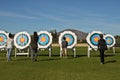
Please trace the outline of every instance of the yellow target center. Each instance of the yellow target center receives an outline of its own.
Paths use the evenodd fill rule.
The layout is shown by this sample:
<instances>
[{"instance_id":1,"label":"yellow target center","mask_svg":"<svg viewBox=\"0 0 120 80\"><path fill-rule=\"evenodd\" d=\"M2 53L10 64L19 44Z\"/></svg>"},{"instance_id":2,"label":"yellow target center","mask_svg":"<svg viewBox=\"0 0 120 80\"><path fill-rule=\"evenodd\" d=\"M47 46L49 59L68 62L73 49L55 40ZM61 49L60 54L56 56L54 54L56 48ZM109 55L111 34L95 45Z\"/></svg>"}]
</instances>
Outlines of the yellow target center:
<instances>
[{"instance_id":1,"label":"yellow target center","mask_svg":"<svg viewBox=\"0 0 120 80\"><path fill-rule=\"evenodd\" d=\"M43 42L47 41L46 40L45 36L44 38L43 36L40 41Z\"/></svg>"},{"instance_id":2,"label":"yellow target center","mask_svg":"<svg viewBox=\"0 0 120 80\"><path fill-rule=\"evenodd\" d=\"M20 42L23 42L21 43L25 42L25 38L20 38Z\"/></svg>"},{"instance_id":3,"label":"yellow target center","mask_svg":"<svg viewBox=\"0 0 120 80\"><path fill-rule=\"evenodd\" d=\"M94 40L96 42L98 42L99 38L97 37L95 37Z\"/></svg>"},{"instance_id":4,"label":"yellow target center","mask_svg":"<svg viewBox=\"0 0 120 80\"><path fill-rule=\"evenodd\" d=\"M112 40L108 39L107 42L110 43L111 41Z\"/></svg>"},{"instance_id":5,"label":"yellow target center","mask_svg":"<svg viewBox=\"0 0 120 80\"><path fill-rule=\"evenodd\" d=\"M70 38L68 36L66 39L67 42L70 42Z\"/></svg>"},{"instance_id":6,"label":"yellow target center","mask_svg":"<svg viewBox=\"0 0 120 80\"><path fill-rule=\"evenodd\" d=\"M3 37L0 37L0 42L3 42L4 41Z\"/></svg>"}]
</instances>

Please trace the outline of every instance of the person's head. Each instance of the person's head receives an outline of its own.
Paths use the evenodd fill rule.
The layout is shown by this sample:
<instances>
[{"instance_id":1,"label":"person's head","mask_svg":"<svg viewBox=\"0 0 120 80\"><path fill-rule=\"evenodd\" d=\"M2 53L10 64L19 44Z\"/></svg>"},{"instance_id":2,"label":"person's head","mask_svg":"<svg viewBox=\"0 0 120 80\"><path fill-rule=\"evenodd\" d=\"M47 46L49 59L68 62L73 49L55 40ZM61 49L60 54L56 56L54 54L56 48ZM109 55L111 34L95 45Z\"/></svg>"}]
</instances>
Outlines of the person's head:
<instances>
[{"instance_id":1,"label":"person's head","mask_svg":"<svg viewBox=\"0 0 120 80\"><path fill-rule=\"evenodd\" d=\"M9 34L9 38L12 38L12 34L10 32Z\"/></svg>"},{"instance_id":2,"label":"person's head","mask_svg":"<svg viewBox=\"0 0 120 80\"><path fill-rule=\"evenodd\" d=\"M103 38L103 34L101 34L99 35L101 39Z\"/></svg>"},{"instance_id":3,"label":"person's head","mask_svg":"<svg viewBox=\"0 0 120 80\"><path fill-rule=\"evenodd\" d=\"M35 36L37 36L37 32L36 31L32 34Z\"/></svg>"}]
</instances>

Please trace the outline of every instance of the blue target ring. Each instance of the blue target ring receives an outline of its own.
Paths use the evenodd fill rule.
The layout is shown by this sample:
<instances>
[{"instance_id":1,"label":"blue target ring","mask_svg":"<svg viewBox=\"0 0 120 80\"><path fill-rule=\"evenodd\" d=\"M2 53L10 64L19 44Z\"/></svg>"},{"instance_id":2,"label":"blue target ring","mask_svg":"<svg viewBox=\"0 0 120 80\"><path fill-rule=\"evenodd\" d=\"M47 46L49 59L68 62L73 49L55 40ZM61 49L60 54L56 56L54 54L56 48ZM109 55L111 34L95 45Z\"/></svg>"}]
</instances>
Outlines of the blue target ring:
<instances>
[{"instance_id":1,"label":"blue target ring","mask_svg":"<svg viewBox=\"0 0 120 80\"><path fill-rule=\"evenodd\" d=\"M20 36L19 34L16 40L16 41L19 46L23 46L27 45L29 39L28 36L24 34L20 34Z\"/></svg>"},{"instance_id":2,"label":"blue target ring","mask_svg":"<svg viewBox=\"0 0 120 80\"><path fill-rule=\"evenodd\" d=\"M108 36L108 37L105 38L107 46L108 45L112 45L114 41L113 38L112 38Z\"/></svg>"},{"instance_id":3,"label":"blue target ring","mask_svg":"<svg viewBox=\"0 0 120 80\"><path fill-rule=\"evenodd\" d=\"M98 41L100 38L98 33L93 33L95 34L91 35L90 40L93 45L97 46L98 45Z\"/></svg>"},{"instance_id":4,"label":"blue target ring","mask_svg":"<svg viewBox=\"0 0 120 80\"><path fill-rule=\"evenodd\" d=\"M38 40L38 44L42 46L46 46L50 41L50 39L48 35L44 33L42 34L40 34Z\"/></svg>"},{"instance_id":5,"label":"blue target ring","mask_svg":"<svg viewBox=\"0 0 120 80\"><path fill-rule=\"evenodd\" d=\"M6 44L7 40L7 36L5 34L1 33L0 34L0 46L4 46Z\"/></svg>"},{"instance_id":6,"label":"blue target ring","mask_svg":"<svg viewBox=\"0 0 120 80\"><path fill-rule=\"evenodd\" d=\"M71 46L74 42L74 37L70 34L65 34L63 37L65 37L67 42L68 42L68 46ZM64 38L62 38L62 39L63 39Z\"/></svg>"}]
</instances>

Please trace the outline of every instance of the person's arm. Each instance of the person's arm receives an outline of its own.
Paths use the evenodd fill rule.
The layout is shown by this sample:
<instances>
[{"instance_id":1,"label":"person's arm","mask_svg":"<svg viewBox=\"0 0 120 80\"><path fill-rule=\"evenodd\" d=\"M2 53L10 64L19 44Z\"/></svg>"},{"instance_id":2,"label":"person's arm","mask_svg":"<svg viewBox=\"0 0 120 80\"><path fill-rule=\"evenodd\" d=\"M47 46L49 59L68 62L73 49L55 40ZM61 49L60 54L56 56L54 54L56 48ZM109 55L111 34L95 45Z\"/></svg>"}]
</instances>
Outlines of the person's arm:
<instances>
[{"instance_id":1,"label":"person's arm","mask_svg":"<svg viewBox=\"0 0 120 80\"><path fill-rule=\"evenodd\" d=\"M98 40L98 51L100 48L100 40Z\"/></svg>"}]
</instances>

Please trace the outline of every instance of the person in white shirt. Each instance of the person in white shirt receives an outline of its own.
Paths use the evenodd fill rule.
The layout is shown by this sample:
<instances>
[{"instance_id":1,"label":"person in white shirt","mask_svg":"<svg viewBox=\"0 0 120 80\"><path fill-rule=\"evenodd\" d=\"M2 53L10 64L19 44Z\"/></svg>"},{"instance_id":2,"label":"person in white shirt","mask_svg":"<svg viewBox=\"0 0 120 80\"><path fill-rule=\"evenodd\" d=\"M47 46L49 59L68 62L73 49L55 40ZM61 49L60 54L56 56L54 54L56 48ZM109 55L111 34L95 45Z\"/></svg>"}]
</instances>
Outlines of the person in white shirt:
<instances>
[{"instance_id":1,"label":"person in white shirt","mask_svg":"<svg viewBox=\"0 0 120 80\"><path fill-rule=\"evenodd\" d=\"M12 34L10 32L9 34L9 38L8 38L6 43L7 55L7 61L11 61L11 56L12 52L13 42Z\"/></svg>"}]
</instances>

